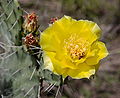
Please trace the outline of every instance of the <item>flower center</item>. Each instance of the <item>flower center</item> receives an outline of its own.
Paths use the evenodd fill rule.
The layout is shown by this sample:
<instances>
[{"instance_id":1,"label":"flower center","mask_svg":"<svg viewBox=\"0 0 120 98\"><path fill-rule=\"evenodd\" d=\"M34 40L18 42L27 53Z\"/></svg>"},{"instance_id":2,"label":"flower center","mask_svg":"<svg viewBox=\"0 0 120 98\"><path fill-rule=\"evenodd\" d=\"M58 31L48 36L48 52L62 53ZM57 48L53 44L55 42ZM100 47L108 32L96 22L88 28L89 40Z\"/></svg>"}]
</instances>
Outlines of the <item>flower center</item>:
<instances>
[{"instance_id":1,"label":"flower center","mask_svg":"<svg viewBox=\"0 0 120 98\"><path fill-rule=\"evenodd\" d=\"M88 42L82 38L78 38L75 34L74 36L70 36L67 40L64 41L65 45L65 49L67 50L67 54L74 60L79 60L86 55L87 48L88 46Z\"/></svg>"},{"instance_id":2,"label":"flower center","mask_svg":"<svg viewBox=\"0 0 120 98\"><path fill-rule=\"evenodd\" d=\"M79 59L79 60L86 55L85 54L86 49L84 48L80 48L80 46L78 45L70 44L69 49L68 47L68 51L72 59Z\"/></svg>"}]
</instances>

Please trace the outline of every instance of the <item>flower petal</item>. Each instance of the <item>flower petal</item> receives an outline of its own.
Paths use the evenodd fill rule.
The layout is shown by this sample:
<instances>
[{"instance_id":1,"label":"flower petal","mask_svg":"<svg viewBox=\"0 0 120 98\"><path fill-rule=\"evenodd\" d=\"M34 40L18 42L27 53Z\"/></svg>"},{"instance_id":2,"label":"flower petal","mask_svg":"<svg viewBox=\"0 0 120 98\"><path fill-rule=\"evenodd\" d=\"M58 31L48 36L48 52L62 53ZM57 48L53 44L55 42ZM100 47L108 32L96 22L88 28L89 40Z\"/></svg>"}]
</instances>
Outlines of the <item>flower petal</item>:
<instances>
[{"instance_id":1,"label":"flower petal","mask_svg":"<svg viewBox=\"0 0 120 98\"><path fill-rule=\"evenodd\" d=\"M87 40L91 43L100 38L101 32L101 30L97 24L91 21L85 20L80 20L76 22L72 25L70 30L69 31L73 33L75 33L81 38L83 38Z\"/></svg>"},{"instance_id":2,"label":"flower petal","mask_svg":"<svg viewBox=\"0 0 120 98\"><path fill-rule=\"evenodd\" d=\"M95 51L94 52L94 55L86 59L86 63L89 65L93 65L98 64L99 61L108 55L108 52L105 46L105 44L99 41L97 41L94 43L93 44L91 47L91 52Z\"/></svg>"},{"instance_id":3,"label":"flower petal","mask_svg":"<svg viewBox=\"0 0 120 98\"><path fill-rule=\"evenodd\" d=\"M57 35L56 37L54 33L52 33L51 32L53 31L49 28L50 29L48 29L43 33L41 35L40 40L40 44L43 50L47 51L51 51L53 52L58 51L56 50L60 48L59 44L60 42L58 38L57 39ZM46 32L50 32L51 34L49 34Z\"/></svg>"},{"instance_id":4,"label":"flower petal","mask_svg":"<svg viewBox=\"0 0 120 98\"><path fill-rule=\"evenodd\" d=\"M63 69L67 67L67 68L76 69L79 67L77 66L66 57L64 57L61 59L60 60L57 56L56 58L56 53L52 52L45 52L45 53L49 58L50 60L48 61L52 61L48 63L46 63L47 65L45 66L49 66L51 63L52 62L53 66L56 70L58 68L59 69ZM61 56L60 54L59 56ZM45 58L44 57L44 59L45 59ZM64 59L63 60L63 58L64 58ZM49 63L50 63L50 64L49 65Z\"/></svg>"},{"instance_id":5,"label":"flower petal","mask_svg":"<svg viewBox=\"0 0 120 98\"><path fill-rule=\"evenodd\" d=\"M75 79L88 78L92 75L96 74L95 73L95 66L91 66L87 65L84 63L85 64L81 64L79 68L80 69L74 69L76 70L70 69L66 69L66 73L64 74L68 74L66 75L70 76Z\"/></svg>"},{"instance_id":6,"label":"flower petal","mask_svg":"<svg viewBox=\"0 0 120 98\"><path fill-rule=\"evenodd\" d=\"M52 62L48 55L46 55L45 51L43 55L44 63L44 69L49 69L47 70L53 71L54 69Z\"/></svg>"},{"instance_id":7,"label":"flower petal","mask_svg":"<svg viewBox=\"0 0 120 98\"><path fill-rule=\"evenodd\" d=\"M88 78L92 75L95 74L95 69L96 67L95 66L91 66L87 65L84 63L80 64L76 69L75 65L71 66L67 65L69 66L65 65L65 62L61 62L57 60L54 58L54 54L51 54L50 52L51 57L50 55L50 58L45 57L47 58L47 59L45 63L43 63L47 65L45 65L46 67L45 68L50 70L54 72L56 74L63 75L64 79L66 76L71 76L72 78L79 79L84 78ZM47 54L48 56L48 53Z\"/></svg>"},{"instance_id":8,"label":"flower petal","mask_svg":"<svg viewBox=\"0 0 120 98\"><path fill-rule=\"evenodd\" d=\"M63 42L66 36L67 37L69 33L68 31L71 25L75 22L77 21L68 16L64 16L64 17L57 21L51 26L50 26L41 34L40 39L40 45L41 45L43 50L50 51L58 51L56 50L61 49L60 44L63 44Z\"/></svg>"}]
</instances>

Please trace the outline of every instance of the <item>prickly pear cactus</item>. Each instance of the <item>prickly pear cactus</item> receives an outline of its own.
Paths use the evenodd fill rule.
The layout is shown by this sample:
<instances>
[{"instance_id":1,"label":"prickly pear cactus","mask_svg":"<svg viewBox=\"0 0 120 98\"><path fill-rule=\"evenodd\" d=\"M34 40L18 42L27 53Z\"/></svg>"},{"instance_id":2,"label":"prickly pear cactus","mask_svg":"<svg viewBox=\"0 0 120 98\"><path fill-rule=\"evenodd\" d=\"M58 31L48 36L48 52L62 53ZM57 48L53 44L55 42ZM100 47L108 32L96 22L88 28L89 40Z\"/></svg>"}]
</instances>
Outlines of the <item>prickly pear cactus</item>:
<instances>
[{"instance_id":1,"label":"prickly pear cactus","mask_svg":"<svg viewBox=\"0 0 120 98\"><path fill-rule=\"evenodd\" d=\"M0 68L3 73L1 76L1 80L3 84L5 80L6 81L12 85L7 88L4 87L6 84L1 85L0 90L1 96L6 96L10 98L19 98L25 96L23 97L35 98L37 95L37 88L39 83L38 78L36 74L37 74L35 71L33 76L32 74L35 68L34 63L31 56L23 51L23 47L21 44L21 40L22 22L23 22L22 17L23 13L19 6L18 2L15 0L1 0L0 2L1 10L2 10L0 18L0 36L2 40L2 42L0 42L1 47L3 47L3 52L0 56L1 56L0 61ZM9 93L5 93L5 89L8 90Z\"/></svg>"},{"instance_id":2,"label":"prickly pear cactus","mask_svg":"<svg viewBox=\"0 0 120 98\"><path fill-rule=\"evenodd\" d=\"M0 30L1 34L2 34L7 37L8 37L9 40L17 45L21 44L20 43L18 39L20 39L19 32L20 34L22 23L22 13L23 13L19 6L19 5L16 0L1 0L1 3L0 1L2 12L0 17L1 23L1 27L0 25L1 29Z\"/></svg>"},{"instance_id":3,"label":"prickly pear cactus","mask_svg":"<svg viewBox=\"0 0 120 98\"><path fill-rule=\"evenodd\" d=\"M3 51L0 51L0 98L1 96L5 96L8 98L39 98L40 94L39 95L41 88L43 80L49 84L56 85L60 85L61 78L59 77L61 76L56 75L51 72L47 70L44 70L42 66L43 64L42 57L42 53L38 44L36 44L40 34L39 35L38 27L35 28L34 31L28 30L28 31L23 27L24 21L23 16L23 12L18 3L17 0L1 0L0 3L0 14L1 12L0 19L0 49ZM24 41L21 40L25 39L24 40ZM34 44L35 42L35 45L32 44ZM34 43L33 42L34 39ZM42 79L42 83L41 81Z\"/></svg>"}]
</instances>

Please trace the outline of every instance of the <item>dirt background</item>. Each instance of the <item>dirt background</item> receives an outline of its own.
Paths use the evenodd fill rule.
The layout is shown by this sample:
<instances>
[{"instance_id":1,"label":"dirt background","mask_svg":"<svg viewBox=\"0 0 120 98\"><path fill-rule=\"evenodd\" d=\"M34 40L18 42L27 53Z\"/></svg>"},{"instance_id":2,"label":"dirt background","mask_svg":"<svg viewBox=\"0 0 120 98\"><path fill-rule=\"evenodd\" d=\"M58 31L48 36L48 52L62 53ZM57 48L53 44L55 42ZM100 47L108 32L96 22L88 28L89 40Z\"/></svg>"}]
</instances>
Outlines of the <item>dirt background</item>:
<instances>
[{"instance_id":1,"label":"dirt background","mask_svg":"<svg viewBox=\"0 0 120 98\"><path fill-rule=\"evenodd\" d=\"M120 0L19 0L21 6L25 11L30 12L36 12L39 17L40 30L43 31L48 25L50 18L55 17L61 18L64 15L68 15L76 19L86 19L91 20L99 24L103 32L101 40L105 42L108 48L109 52L110 53L108 57L101 61L101 63L100 70L98 71L96 76L90 80L83 79L81 80L72 80L68 82L68 86L64 86L62 96L62 98L120 98L120 11ZM45 96L43 97L45 98L53 98L53 94L49 94Z\"/></svg>"}]
</instances>

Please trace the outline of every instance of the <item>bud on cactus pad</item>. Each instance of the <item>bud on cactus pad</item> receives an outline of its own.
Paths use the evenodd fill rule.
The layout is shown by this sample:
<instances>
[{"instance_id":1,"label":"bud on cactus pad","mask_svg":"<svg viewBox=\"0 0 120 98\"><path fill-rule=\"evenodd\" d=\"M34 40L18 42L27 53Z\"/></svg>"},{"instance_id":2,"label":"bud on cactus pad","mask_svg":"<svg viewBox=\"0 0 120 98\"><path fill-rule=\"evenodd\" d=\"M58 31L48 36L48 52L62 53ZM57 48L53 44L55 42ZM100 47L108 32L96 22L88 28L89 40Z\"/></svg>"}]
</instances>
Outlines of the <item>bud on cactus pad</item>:
<instances>
[{"instance_id":1,"label":"bud on cactus pad","mask_svg":"<svg viewBox=\"0 0 120 98\"><path fill-rule=\"evenodd\" d=\"M28 14L26 17L25 15L25 20L23 26L24 29L29 32L33 32L36 31L38 25L38 21L37 17L35 13L32 13Z\"/></svg>"}]
</instances>

